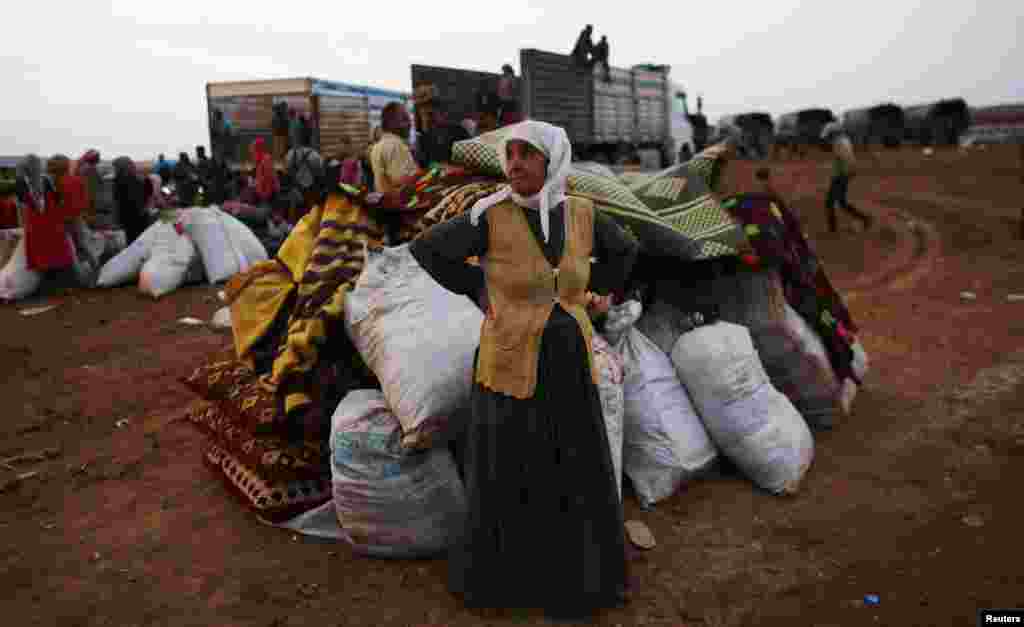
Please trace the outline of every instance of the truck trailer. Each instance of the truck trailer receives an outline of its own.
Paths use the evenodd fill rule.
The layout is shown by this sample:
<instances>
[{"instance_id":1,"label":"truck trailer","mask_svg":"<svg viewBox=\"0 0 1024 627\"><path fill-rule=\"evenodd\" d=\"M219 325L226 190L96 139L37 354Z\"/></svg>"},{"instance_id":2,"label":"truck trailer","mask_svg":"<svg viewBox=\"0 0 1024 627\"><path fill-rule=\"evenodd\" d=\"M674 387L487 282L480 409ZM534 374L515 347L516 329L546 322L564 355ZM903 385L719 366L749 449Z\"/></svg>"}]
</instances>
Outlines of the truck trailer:
<instances>
[{"instance_id":1,"label":"truck trailer","mask_svg":"<svg viewBox=\"0 0 1024 627\"><path fill-rule=\"evenodd\" d=\"M603 160L612 164L625 156L640 155L655 167L674 163L695 153L693 129L687 116L682 89L668 80L668 66L635 66L630 69L610 68L611 82L605 82L602 67L580 67L570 56L530 49L520 51L521 75L516 78L520 110L527 118L548 122L565 128L573 146L574 155L581 160ZM447 105L450 120L477 118L479 98L489 93L493 94L502 75L473 70L420 65L412 65L413 90L426 85L434 86L435 92Z\"/></svg>"},{"instance_id":2,"label":"truck trailer","mask_svg":"<svg viewBox=\"0 0 1024 627\"><path fill-rule=\"evenodd\" d=\"M630 69L610 67L610 82L604 81L604 70L599 64L592 67L581 66L570 56L533 49L520 51L523 109L528 117L549 122L565 127L576 151L585 159L603 158L609 162L617 161L624 153L645 153L665 165L677 162L681 154L695 152L692 127L686 115L683 90L669 80L670 67L662 65L634 65Z\"/></svg>"},{"instance_id":3,"label":"truck trailer","mask_svg":"<svg viewBox=\"0 0 1024 627\"><path fill-rule=\"evenodd\" d=\"M264 138L268 149L273 151L276 164L281 168L284 155L280 137L274 138L274 112L295 110L296 115L307 117L311 127L311 145L325 157L338 157L348 152L359 153L365 151L371 140L374 127L379 127L382 110L387 103L397 101L406 105L411 115L412 99L408 93L312 78L266 80L210 83L206 85L210 131L211 153L223 155L231 168L238 168L248 160L249 146L259 137Z\"/></svg>"}]
</instances>

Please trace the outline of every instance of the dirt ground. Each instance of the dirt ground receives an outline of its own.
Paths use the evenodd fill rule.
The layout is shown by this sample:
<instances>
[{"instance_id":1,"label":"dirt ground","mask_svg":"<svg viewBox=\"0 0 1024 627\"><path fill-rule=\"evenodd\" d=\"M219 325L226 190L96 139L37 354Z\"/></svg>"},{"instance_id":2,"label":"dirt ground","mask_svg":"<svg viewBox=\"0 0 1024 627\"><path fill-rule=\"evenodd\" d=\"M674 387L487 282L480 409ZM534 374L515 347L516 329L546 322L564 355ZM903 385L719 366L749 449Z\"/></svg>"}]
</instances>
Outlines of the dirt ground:
<instances>
[{"instance_id":1,"label":"dirt ground","mask_svg":"<svg viewBox=\"0 0 1024 627\"><path fill-rule=\"evenodd\" d=\"M790 199L837 287L845 294L871 359L872 371L850 417L832 431L818 433L815 461L798 497L781 498L762 493L741 477L724 472L695 484L646 513L627 492L627 517L647 522L659 544L633 561L636 593L630 605L594 618L599 625L974 625L979 608L1024 607L1024 544L1020 539L1024 455L1024 302L1007 302L1007 294L1024 293L1024 242L1016 239L1024 195L1021 167L1013 153L940 151L930 158L913 149L881 152L852 184L851 200L880 218L869 233L846 217L839 235L826 234L822 202L829 175L827 157L772 163L776 188ZM7 461L0 471L0 607L8 625L411 625L548 624L538 613L475 614L462 610L445 590L445 560L411 562L361 559L342 546L303 538L257 523L200 464L200 435L180 419L193 396L176 381L213 352L230 346L229 334L175 322L185 315L207 320L217 308L216 287L197 285L155 302L133 290L53 290L28 302L0 307L0 391L9 408L0 424L0 461L40 452L37 459ZM726 185L737 190L753 188L753 163L732 163ZM24 317L19 310L41 304L58 304L52 311ZM866 604L864 595L879 595L878 605ZM976 293L976 300L960 299L966 289Z\"/></svg>"}]
</instances>

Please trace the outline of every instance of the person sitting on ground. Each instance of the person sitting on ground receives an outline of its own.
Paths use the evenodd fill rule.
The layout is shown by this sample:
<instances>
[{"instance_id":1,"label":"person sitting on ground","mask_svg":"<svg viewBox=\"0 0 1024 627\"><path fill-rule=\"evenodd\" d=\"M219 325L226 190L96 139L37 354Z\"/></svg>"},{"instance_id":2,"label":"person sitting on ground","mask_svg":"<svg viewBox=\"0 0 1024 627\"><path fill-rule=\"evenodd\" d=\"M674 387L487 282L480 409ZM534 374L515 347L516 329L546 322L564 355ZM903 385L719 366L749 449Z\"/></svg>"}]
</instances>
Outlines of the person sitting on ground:
<instances>
[{"instance_id":1,"label":"person sitting on ground","mask_svg":"<svg viewBox=\"0 0 1024 627\"><path fill-rule=\"evenodd\" d=\"M484 292L489 303L475 362L470 418L464 437L468 513L464 525L456 531L449 557L449 587L471 607L541 607L556 615L584 615L624 599L627 583L624 520L594 371L591 341L594 332L587 310L589 289L605 292L623 289L640 245L589 201L566 199L566 183L571 164L571 145L564 129L537 120L511 126L498 151L510 187L478 201L468 212L428 229L409 246L413 257L440 284L479 303ZM479 267L465 263L473 256L487 261Z\"/></svg>"},{"instance_id":2,"label":"person sitting on ground","mask_svg":"<svg viewBox=\"0 0 1024 627\"><path fill-rule=\"evenodd\" d=\"M370 161L375 181L375 191L382 193L392 192L400 188L403 184L414 181L418 171L418 167L407 142L409 137L411 125L408 112L404 104L398 101L387 103L382 113L382 133L379 141L374 144L370 152Z\"/></svg>"}]
</instances>

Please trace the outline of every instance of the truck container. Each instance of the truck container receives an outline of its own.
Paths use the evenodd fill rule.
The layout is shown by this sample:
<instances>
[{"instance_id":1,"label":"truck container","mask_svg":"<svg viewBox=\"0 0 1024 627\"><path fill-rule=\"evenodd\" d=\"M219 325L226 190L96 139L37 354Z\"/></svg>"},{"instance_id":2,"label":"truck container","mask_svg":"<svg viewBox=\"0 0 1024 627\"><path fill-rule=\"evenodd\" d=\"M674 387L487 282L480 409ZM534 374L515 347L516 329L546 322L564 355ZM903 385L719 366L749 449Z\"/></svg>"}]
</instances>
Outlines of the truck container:
<instances>
[{"instance_id":1,"label":"truck container","mask_svg":"<svg viewBox=\"0 0 1024 627\"><path fill-rule=\"evenodd\" d=\"M905 128L904 140L921 145L957 145L960 137L970 125L970 110L963 98L957 98L938 101L930 104L913 106L904 109Z\"/></svg>"},{"instance_id":2,"label":"truck container","mask_svg":"<svg viewBox=\"0 0 1024 627\"><path fill-rule=\"evenodd\" d=\"M774 142L774 124L769 113L750 112L739 114L724 116L719 120L718 127L720 134L730 132L730 129L739 129L739 143L736 149L740 157L755 159L763 159L769 155Z\"/></svg>"},{"instance_id":3,"label":"truck container","mask_svg":"<svg viewBox=\"0 0 1024 627\"><path fill-rule=\"evenodd\" d=\"M808 147L816 146L821 147L825 145L821 135L825 125L836 120L836 115L828 108L810 108L784 114L779 116L775 128L775 147L780 148L784 147L804 153Z\"/></svg>"},{"instance_id":4,"label":"truck container","mask_svg":"<svg viewBox=\"0 0 1024 627\"><path fill-rule=\"evenodd\" d=\"M371 140L374 127L379 127L382 109L388 102L399 101L409 107L411 116L412 100L408 93L311 78L286 79L210 83L206 86L212 153L224 155L229 165L235 169L247 160L251 143L258 137L264 137L268 150L273 149L273 116L275 106L283 105L310 119L312 130L312 146L327 158L337 157L348 151L364 152ZM276 152L275 159L278 167L283 166L281 152Z\"/></svg>"},{"instance_id":5,"label":"truck container","mask_svg":"<svg viewBox=\"0 0 1024 627\"><path fill-rule=\"evenodd\" d=\"M886 103L867 108L856 109L844 112L842 120L844 129L854 144L864 145L878 143L890 148L901 146L905 132L905 115L903 109L893 103Z\"/></svg>"}]
</instances>

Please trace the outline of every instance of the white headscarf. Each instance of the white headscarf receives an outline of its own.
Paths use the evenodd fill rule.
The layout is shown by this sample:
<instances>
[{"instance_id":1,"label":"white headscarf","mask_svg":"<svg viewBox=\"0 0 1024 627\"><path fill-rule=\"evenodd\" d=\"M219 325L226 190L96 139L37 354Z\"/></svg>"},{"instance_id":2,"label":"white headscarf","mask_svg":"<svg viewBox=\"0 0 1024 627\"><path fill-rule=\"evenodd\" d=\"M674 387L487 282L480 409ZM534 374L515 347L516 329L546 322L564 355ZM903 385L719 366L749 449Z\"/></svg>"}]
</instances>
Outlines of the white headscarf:
<instances>
[{"instance_id":1,"label":"white headscarf","mask_svg":"<svg viewBox=\"0 0 1024 627\"><path fill-rule=\"evenodd\" d=\"M498 151L503 172L508 177L507 146L510 141L518 140L528 143L543 153L548 158L548 166L544 185L538 193L530 197L522 197L512 191L511 187L507 187L475 203L471 210L471 224L478 225L479 218L487 209L509 198L521 206L539 211L542 230L545 242L549 240L549 211L565 200L566 183L571 167L571 144L564 129L541 121L529 120L507 127L506 134L499 144Z\"/></svg>"}]
</instances>

